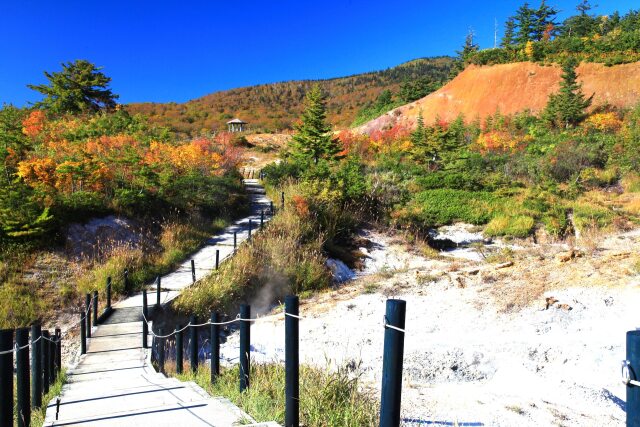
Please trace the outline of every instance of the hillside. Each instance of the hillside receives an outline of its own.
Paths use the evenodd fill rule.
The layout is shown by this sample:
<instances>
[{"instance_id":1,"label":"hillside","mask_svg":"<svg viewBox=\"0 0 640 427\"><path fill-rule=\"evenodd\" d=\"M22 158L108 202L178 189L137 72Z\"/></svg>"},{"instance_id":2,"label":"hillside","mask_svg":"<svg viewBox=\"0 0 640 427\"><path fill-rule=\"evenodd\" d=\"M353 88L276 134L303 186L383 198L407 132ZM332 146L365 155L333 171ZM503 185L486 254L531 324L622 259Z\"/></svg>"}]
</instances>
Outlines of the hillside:
<instances>
[{"instance_id":1,"label":"hillside","mask_svg":"<svg viewBox=\"0 0 640 427\"><path fill-rule=\"evenodd\" d=\"M384 70L325 80L313 80L293 81L259 85L218 92L184 103L140 103L127 105L127 110L132 113L141 113L149 117L152 123L167 126L180 133L193 135L203 130L226 129L226 121L233 117L239 117L250 123L252 128L273 131L291 127L302 111L302 102L306 92L313 83L319 83L328 96L328 119L334 126L345 127L351 124L359 110L373 102L384 89L397 92L402 82L427 76L438 82L446 81L454 60L448 57L418 59Z\"/></svg>"},{"instance_id":2,"label":"hillside","mask_svg":"<svg viewBox=\"0 0 640 427\"><path fill-rule=\"evenodd\" d=\"M373 131L398 125L413 127L420 112L427 123L431 123L437 117L445 121L451 121L461 114L469 121L478 118L482 119L499 111L504 114L512 114L529 109L534 113L540 112L546 105L549 95L557 91L561 77L561 68L557 65L543 66L530 62L515 63L490 66L469 66L453 80L439 90L419 100L391 111L359 127L358 131L369 134ZM592 108L606 104L618 107L632 107L640 101L640 62L609 67L596 63L582 63L577 70L585 95L595 94Z\"/></svg>"}]
</instances>

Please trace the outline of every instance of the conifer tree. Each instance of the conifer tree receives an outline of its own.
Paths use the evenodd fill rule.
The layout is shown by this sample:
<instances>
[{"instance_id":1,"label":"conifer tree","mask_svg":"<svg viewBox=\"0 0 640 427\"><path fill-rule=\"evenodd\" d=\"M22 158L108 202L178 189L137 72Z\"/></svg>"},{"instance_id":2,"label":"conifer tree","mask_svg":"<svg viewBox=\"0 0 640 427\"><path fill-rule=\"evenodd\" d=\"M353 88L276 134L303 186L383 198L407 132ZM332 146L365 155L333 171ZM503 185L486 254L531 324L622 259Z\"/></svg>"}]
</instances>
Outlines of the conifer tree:
<instances>
[{"instance_id":1,"label":"conifer tree","mask_svg":"<svg viewBox=\"0 0 640 427\"><path fill-rule=\"evenodd\" d=\"M573 57L564 62L563 69L562 79L559 92L554 94L550 95L548 103L543 113L543 117L551 126L569 128L576 125L586 117L586 109L592 104L593 95L587 99L582 91L581 85L577 80L576 68L579 62Z\"/></svg>"},{"instance_id":2,"label":"conifer tree","mask_svg":"<svg viewBox=\"0 0 640 427\"><path fill-rule=\"evenodd\" d=\"M515 18L517 25L518 30L516 39L517 43L523 45L532 39L532 35L534 23L534 10L529 7L529 3L526 2L517 10Z\"/></svg>"},{"instance_id":3,"label":"conifer tree","mask_svg":"<svg viewBox=\"0 0 640 427\"><path fill-rule=\"evenodd\" d=\"M514 17L509 17L505 24L505 31L502 39L501 46L504 48L509 48L514 44L515 40L515 35L516 25Z\"/></svg>"},{"instance_id":4,"label":"conifer tree","mask_svg":"<svg viewBox=\"0 0 640 427\"><path fill-rule=\"evenodd\" d=\"M62 72L44 73L50 83L41 85L28 85L29 88L42 93L46 97L40 102L35 104L39 107L44 107L57 114L95 112L104 109L109 110L115 108L117 96L108 88L111 78L102 73L100 68L85 60L75 60L77 61L62 64Z\"/></svg>"},{"instance_id":5,"label":"conifer tree","mask_svg":"<svg viewBox=\"0 0 640 427\"><path fill-rule=\"evenodd\" d=\"M295 126L296 133L292 136L291 151L295 159L308 161L312 160L316 162L320 159L335 159L337 155L341 150L338 140L333 138L331 134L331 127L326 120L326 102L325 97L319 85L315 84L307 93L305 99L305 109L301 118L301 123Z\"/></svg>"},{"instance_id":6,"label":"conifer tree","mask_svg":"<svg viewBox=\"0 0 640 427\"><path fill-rule=\"evenodd\" d=\"M534 41L541 41L549 28L554 28L555 24L555 18L558 12L555 8L546 4L546 0L542 0L539 7L534 11L533 15L532 32L531 36Z\"/></svg>"}]
</instances>

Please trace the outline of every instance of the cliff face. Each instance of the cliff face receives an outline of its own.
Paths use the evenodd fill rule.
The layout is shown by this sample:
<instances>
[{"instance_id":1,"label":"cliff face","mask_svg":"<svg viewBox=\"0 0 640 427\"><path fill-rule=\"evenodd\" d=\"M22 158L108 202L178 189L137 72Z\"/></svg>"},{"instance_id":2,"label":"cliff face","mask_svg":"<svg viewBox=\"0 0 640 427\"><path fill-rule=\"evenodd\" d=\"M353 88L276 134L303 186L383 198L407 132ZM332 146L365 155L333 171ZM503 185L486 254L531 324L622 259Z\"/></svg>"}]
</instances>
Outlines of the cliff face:
<instances>
[{"instance_id":1,"label":"cliff face","mask_svg":"<svg viewBox=\"0 0 640 427\"><path fill-rule=\"evenodd\" d=\"M534 113L540 112L546 105L549 95L558 90L562 72L559 66L542 66L534 63L527 62L488 66L470 66L444 87L426 97L391 111L357 128L359 132L366 133L396 125L414 126L417 118L421 111L426 123L431 123L437 117L447 121L453 120L462 113L466 120L482 119L499 111L504 114L512 114L529 109ZM595 94L592 108L606 103L618 107L631 107L640 102L640 62L609 67L594 63L583 63L578 67L577 72L586 95Z\"/></svg>"}]
</instances>

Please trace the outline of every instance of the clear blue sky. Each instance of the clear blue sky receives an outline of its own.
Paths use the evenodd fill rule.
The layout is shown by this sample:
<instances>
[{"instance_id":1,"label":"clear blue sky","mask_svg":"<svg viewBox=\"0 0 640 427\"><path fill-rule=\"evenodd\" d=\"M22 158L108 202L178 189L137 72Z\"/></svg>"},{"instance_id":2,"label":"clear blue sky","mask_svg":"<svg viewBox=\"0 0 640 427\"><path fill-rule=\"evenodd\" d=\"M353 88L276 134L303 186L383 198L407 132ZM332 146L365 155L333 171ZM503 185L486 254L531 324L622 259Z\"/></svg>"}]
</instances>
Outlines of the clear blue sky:
<instances>
[{"instance_id":1,"label":"clear blue sky","mask_svg":"<svg viewBox=\"0 0 640 427\"><path fill-rule=\"evenodd\" d=\"M60 70L60 63L77 59L87 59L104 68L104 72L112 78L112 87L122 103L145 101L165 102L170 101L183 102L215 91L249 85L294 79L327 78L386 68L417 57L452 54L460 47L469 28L473 28L482 47L493 47L494 17L501 24L521 4L521 0L480 1L476 0L395 0L325 0L321 1L285 0L226 2L211 0L205 1L81 0L3 0L0 15L0 101L21 106L39 99L39 95L24 85L44 82L43 70ZM640 7L635 0L595 0L597 13L606 14L616 10L623 12ZM579 0L548 0L562 11L561 19L572 13ZM536 6L539 0L530 0Z\"/></svg>"}]
</instances>

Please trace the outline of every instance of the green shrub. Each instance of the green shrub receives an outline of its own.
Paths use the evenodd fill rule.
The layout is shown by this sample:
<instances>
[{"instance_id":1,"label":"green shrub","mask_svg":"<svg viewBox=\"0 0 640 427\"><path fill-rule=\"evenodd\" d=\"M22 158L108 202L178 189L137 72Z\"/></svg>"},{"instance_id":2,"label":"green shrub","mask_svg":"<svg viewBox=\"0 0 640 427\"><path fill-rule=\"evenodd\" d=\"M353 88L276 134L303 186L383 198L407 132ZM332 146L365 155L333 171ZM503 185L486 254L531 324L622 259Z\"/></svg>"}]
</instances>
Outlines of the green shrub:
<instances>
[{"instance_id":1,"label":"green shrub","mask_svg":"<svg viewBox=\"0 0 640 427\"><path fill-rule=\"evenodd\" d=\"M524 215L508 216L504 215L500 215L495 217L490 221L485 229L485 234L492 236L500 236L527 237L531 232L535 224L535 221L532 217Z\"/></svg>"},{"instance_id":2,"label":"green shrub","mask_svg":"<svg viewBox=\"0 0 640 427\"><path fill-rule=\"evenodd\" d=\"M450 224L459 221L475 224L486 224L491 219L501 199L488 192L475 192L462 190L442 189L422 191L413 197L409 205L395 216L402 223L414 224L420 227L427 228Z\"/></svg>"}]
</instances>

